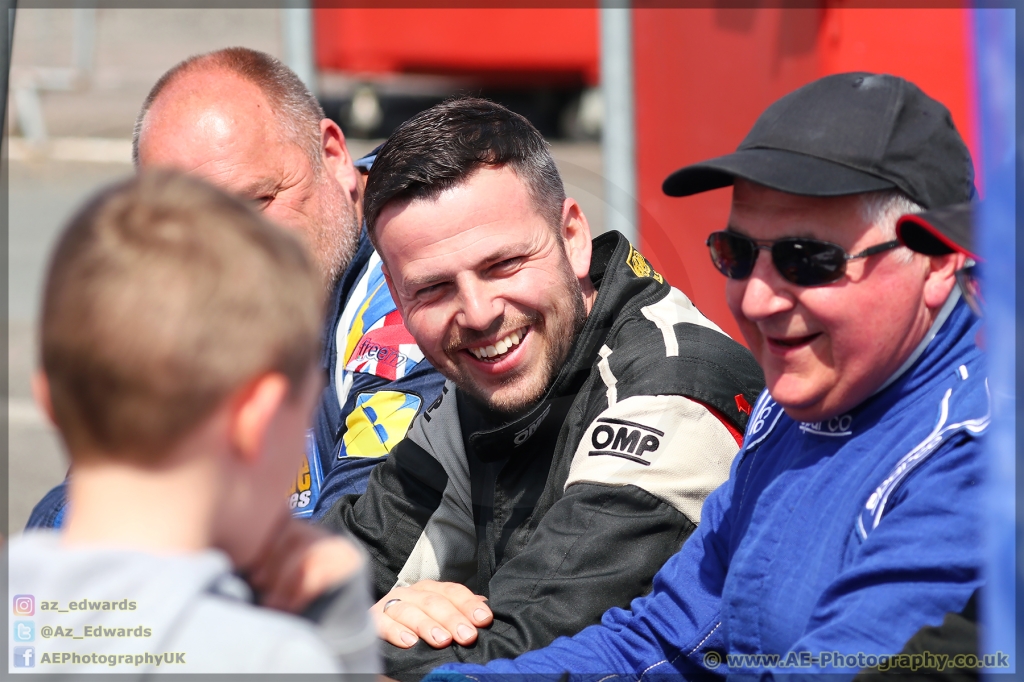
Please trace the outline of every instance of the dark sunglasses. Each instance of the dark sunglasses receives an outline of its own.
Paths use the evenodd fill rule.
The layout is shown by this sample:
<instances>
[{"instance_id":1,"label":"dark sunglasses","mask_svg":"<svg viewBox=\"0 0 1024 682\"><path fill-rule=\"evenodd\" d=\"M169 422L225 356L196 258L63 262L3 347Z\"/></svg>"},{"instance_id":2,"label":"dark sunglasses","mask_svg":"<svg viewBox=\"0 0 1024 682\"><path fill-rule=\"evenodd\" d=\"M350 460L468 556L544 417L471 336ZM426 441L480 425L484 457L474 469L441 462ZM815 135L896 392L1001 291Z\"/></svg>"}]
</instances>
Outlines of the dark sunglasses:
<instances>
[{"instance_id":1,"label":"dark sunglasses","mask_svg":"<svg viewBox=\"0 0 1024 682\"><path fill-rule=\"evenodd\" d=\"M897 248L901 244L895 240L876 245L854 255L848 255L840 245L809 238L789 237L769 242L760 242L732 231L716 231L710 235L707 241L713 263L720 272L731 279L743 280L750 276L755 265L760 249L769 250L774 265L784 279L799 286L810 287L824 285L837 281L845 274L847 261L864 258Z\"/></svg>"}]
</instances>

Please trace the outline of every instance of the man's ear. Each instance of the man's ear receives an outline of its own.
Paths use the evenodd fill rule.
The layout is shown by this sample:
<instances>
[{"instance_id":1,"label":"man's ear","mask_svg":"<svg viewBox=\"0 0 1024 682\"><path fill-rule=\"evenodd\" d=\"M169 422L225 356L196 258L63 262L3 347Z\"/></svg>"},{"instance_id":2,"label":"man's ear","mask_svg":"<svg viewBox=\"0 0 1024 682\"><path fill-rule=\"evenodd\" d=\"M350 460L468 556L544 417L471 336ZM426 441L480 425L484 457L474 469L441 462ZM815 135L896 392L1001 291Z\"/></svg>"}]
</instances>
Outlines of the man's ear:
<instances>
[{"instance_id":1,"label":"man's ear","mask_svg":"<svg viewBox=\"0 0 1024 682\"><path fill-rule=\"evenodd\" d=\"M587 220L578 203L573 198L566 198L563 204L561 233L567 256L572 270L576 277L581 279L589 276L591 261L592 244L590 228Z\"/></svg>"},{"instance_id":2,"label":"man's ear","mask_svg":"<svg viewBox=\"0 0 1024 682\"><path fill-rule=\"evenodd\" d=\"M48 379L45 373L42 369L37 369L33 374L31 381L31 389L35 400L37 404L53 425L56 426L56 422L52 405L50 390Z\"/></svg>"},{"instance_id":3,"label":"man's ear","mask_svg":"<svg viewBox=\"0 0 1024 682\"><path fill-rule=\"evenodd\" d=\"M924 285L924 302L929 309L937 309L944 304L956 284L955 272L965 266L966 256L958 253L938 256L926 256L929 266Z\"/></svg>"},{"instance_id":4,"label":"man's ear","mask_svg":"<svg viewBox=\"0 0 1024 682\"><path fill-rule=\"evenodd\" d=\"M361 211L360 192L361 185L359 171L354 166L346 142L344 135L339 126L332 120L325 118L320 122L321 136L321 154L326 170L339 184L348 195L355 206Z\"/></svg>"},{"instance_id":5,"label":"man's ear","mask_svg":"<svg viewBox=\"0 0 1024 682\"><path fill-rule=\"evenodd\" d=\"M268 373L249 383L233 396L230 414L229 436L233 451L246 463L256 462L261 455L268 428L280 410L289 393L289 381L280 373Z\"/></svg>"}]
</instances>

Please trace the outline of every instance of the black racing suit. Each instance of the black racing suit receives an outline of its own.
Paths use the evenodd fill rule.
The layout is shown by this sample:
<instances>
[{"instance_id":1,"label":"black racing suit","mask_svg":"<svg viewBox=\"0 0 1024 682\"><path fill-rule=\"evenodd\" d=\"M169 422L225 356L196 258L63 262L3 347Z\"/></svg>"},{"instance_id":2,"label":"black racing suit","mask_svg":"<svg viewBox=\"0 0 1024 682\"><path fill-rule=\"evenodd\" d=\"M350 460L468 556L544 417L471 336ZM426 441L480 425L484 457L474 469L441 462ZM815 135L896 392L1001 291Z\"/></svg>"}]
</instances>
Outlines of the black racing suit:
<instances>
[{"instance_id":1,"label":"black racing suit","mask_svg":"<svg viewBox=\"0 0 1024 682\"><path fill-rule=\"evenodd\" d=\"M752 404L763 387L763 376L752 355L703 316L680 291L673 289L621 235L611 232L594 240L590 276L598 292L592 311L547 395L523 416L504 425L448 381L441 396L416 421L385 463L374 468L366 494L342 497L320 521L328 527L349 530L368 547L378 599L394 587L428 579L462 583L487 598L495 619L472 646L434 649L422 642L407 650L383 644L386 673L415 678L446 662L480 662L519 655L598 622L602 613L612 606L624 607L650 589L653 575L695 529L704 498L726 479Z\"/></svg>"}]
</instances>

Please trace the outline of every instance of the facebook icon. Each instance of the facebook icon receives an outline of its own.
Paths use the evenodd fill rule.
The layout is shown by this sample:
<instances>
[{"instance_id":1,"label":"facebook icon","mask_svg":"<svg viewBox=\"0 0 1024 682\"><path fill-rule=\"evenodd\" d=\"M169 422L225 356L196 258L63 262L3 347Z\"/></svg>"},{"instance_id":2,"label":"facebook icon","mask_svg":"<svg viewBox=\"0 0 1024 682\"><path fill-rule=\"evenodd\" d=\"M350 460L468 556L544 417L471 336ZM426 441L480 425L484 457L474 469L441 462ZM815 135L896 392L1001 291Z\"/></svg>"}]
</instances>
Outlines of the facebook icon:
<instances>
[{"instance_id":1,"label":"facebook icon","mask_svg":"<svg viewBox=\"0 0 1024 682\"><path fill-rule=\"evenodd\" d=\"M23 647L14 647L13 651L14 659L13 665L16 667L29 668L34 667L34 647L28 646Z\"/></svg>"}]
</instances>

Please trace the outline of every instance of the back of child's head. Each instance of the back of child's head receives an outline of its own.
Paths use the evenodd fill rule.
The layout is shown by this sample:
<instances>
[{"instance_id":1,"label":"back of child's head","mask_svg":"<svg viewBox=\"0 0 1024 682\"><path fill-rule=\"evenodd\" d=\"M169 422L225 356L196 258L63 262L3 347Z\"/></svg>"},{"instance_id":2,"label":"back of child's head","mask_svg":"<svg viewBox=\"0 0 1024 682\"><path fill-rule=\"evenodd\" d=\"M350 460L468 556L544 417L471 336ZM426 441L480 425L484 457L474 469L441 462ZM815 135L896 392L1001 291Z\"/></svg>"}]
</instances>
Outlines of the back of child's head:
<instances>
[{"instance_id":1,"label":"back of child's head","mask_svg":"<svg viewBox=\"0 0 1024 682\"><path fill-rule=\"evenodd\" d=\"M296 393L319 357L322 288L310 257L296 238L269 223L248 205L196 179L167 171L150 171L104 190L73 217L57 244L46 279L41 320L41 356L54 416L73 460L90 452L113 458L154 463L215 412L227 398L267 371L283 373Z\"/></svg>"}]
</instances>

